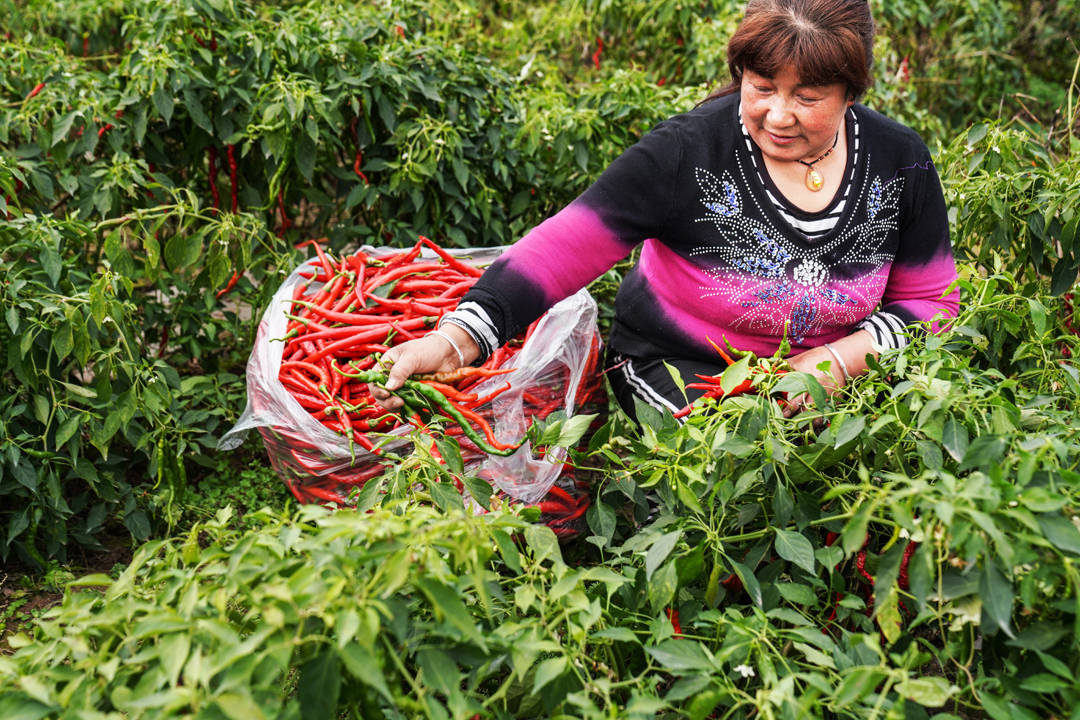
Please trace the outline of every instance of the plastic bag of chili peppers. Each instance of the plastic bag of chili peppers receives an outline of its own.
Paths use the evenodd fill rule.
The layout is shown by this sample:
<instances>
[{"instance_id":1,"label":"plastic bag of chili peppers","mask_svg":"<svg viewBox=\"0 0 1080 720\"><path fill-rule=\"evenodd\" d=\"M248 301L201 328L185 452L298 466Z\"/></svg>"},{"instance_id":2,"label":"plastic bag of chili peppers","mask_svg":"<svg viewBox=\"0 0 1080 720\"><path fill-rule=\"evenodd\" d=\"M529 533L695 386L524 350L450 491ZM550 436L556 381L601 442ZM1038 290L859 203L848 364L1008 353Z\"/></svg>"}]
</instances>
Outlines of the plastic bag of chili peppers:
<instances>
[{"instance_id":1,"label":"plastic bag of chili peppers","mask_svg":"<svg viewBox=\"0 0 1080 720\"><path fill-rule=\"evenodd\" d=\"M259 430L274 468L300 502L345 502L350 491L384 472L393 459L415 446L408 436L435 419L447 435L457 437L466 472L485 479L511 499L531 504L547 499L563 469L565 453L559 448L538 457L523 438L531 421L563 408L569 416L578 408L602 403L605 397L598 370L600 346L594 301L584 290L556 305L522 334L499 350L480 368L463 370L457 376L410 381L418 396L433 397L432 409L448 408L444 417L386 413L366 391L382 351L432 330L439 317L450 310L502 248L449 252L423 238L410 250L364 248L349 257L330 258L315 241L316 257L298 266L278 290L262 318L247 369L248 400L244 413L218 444L224 450L238 446L249 429Z\"/></svg>"}]
</instances>

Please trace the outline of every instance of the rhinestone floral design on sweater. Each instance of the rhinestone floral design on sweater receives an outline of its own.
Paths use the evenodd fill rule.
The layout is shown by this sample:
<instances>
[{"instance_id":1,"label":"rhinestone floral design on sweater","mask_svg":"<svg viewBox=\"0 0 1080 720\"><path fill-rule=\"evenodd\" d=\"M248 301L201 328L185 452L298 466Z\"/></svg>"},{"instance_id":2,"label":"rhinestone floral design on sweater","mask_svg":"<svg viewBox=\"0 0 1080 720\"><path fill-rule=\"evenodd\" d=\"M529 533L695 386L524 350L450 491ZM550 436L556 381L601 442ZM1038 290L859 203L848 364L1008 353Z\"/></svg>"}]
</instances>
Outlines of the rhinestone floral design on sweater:
<instances>
[{"instance_id":1,"label":"rhinestone floral design on sweater","mask_svg":"<svg viewBox=\"0 0 1080 720\"><path fill-rule=\"evenodd\" d=\"M810 247L796 244L767 220L762 208L756 205L749 214L732 174L726 170L721 178L700 167L694 169L706 214L695 221L713 223L719 235L715 244L696 246L689 254L714 262L705 269L708 282L700 286L700 299L720 298L734 316L731 326L746 332L769 333L789 322L790 339L797 344L835 328L850 328L873 311L881 300L894 254L886 248L890 235L896 233L902 180L899 176L884 184L877 178L865 185L854 201L859 209L836 235Z\"/></svg>"}]
</instances>

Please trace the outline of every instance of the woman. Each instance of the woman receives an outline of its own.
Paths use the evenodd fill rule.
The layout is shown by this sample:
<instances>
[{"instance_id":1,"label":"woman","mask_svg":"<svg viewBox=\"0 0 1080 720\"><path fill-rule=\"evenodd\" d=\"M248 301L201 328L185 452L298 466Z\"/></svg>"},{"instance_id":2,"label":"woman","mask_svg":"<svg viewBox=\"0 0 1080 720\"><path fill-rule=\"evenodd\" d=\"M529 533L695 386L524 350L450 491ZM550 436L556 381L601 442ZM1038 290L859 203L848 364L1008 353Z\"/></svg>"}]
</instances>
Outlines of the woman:
<instances>
[{"instance_id":1,"label":"woman","mask_svg":"<svg viewBox=\"0 0 1080 720\"><path fill-rule=\"evenodd\" d=\"M640 259L619 288L609 348L609 378L619 403L633 418L635 397L660 409L677 410L687 402L664 364L673 365L687 382L724 367L710 341L767 356L777 351L787 325L792 368L813 374L832 392L866 369L866 356L905 345L913 327L956 315L958 293L944 294L956 276L941 185L926 146L913 131L855 102L870 86L874 25L867 2L851 0L752 0L727 49L732 82L689 112L663 122L622 155L575 201L526 235L493 264L435 332L387 352L392 367L386 388L395 389L412 373L449 370L481 360L558 301L588 284L643 242ZM382 388L372 388L381 403L391 408L401 404ZM787 413L797 412L803 399L795 400Z\"/></svg>"}]
</instances>

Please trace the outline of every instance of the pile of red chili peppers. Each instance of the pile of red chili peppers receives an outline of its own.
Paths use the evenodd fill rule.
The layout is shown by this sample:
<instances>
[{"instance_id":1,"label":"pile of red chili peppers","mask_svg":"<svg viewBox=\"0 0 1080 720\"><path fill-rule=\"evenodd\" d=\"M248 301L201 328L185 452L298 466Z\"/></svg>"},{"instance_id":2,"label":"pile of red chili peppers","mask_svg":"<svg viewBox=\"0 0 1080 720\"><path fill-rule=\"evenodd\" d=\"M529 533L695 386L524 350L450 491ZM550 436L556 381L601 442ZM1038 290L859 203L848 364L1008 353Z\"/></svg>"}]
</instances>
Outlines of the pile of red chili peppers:
<instances>
[{"instance_id":1,"label":"pile of red chili peppers","mask_svg":"<svg viewBox=\"0 0 1080 720\"><path fill-rule=\"evenodd\" d=\"M430 434L432 424L444 424L443 434L457 439L466 464L487 454L511 454L519 446L496 438L491 426L493 399L510 388L508 382L478 394L479 383L513 371L512 361L538 323L490 356L482 366L462 368L452 373L412 377L398 393L406 405L400 413L387 412L371 397L367 384L385 382L385 371L378 365L382 354L397 344L421 337L435 327L440 317L454 308L482 272L422 236L412 249L390 254L357 253L334 259L315 241L310 241L318 260L299 274L306 279L292 294L278 380L295 400L325 427L348 438L357 447L351 462L325 456L298 430L287 428L261 429L272 464L300 502L345 503L349 491L386 470L379 448L390 432L406 424ZM566 538L589 507L588 491L571 482L575 495L556 485L539 505L543 520ZM556 378L523 390L525 416L543 418L564 405L566 378ZM604 395L598 368L599 342L594 338L583 381L575 397L578 404L594 403ZM433 436L431 453L441 461ZM435 257L420 255L427 247Z\"/></svg>"}]
</instances>

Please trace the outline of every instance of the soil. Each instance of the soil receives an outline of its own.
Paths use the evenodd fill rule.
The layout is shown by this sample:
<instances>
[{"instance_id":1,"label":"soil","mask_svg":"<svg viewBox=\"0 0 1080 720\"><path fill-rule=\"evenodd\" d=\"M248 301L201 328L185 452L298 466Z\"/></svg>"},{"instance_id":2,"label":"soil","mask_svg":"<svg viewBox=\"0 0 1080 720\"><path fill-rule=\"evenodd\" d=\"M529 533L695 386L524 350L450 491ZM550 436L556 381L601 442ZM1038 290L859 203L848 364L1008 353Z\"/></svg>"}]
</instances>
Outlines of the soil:
<instances>
[{"instance_id":1,"label":"soil","mask_svg":"<svg viewBox=\"0 0 1080 720\"><path fill-rule=\"evenodd\" d=\"M8 637L18 632L27 630L34 620L47 610L60 603L63 598L63 578L75 578L98 573L111 574L117 565L126 566L133 557L130 536L101 537L104 550L96 553L81 552L77 560L43 575L31 568L14 564L0 571L0 655L13 653L7 642Z\"/></svg>"}]
</instances>

